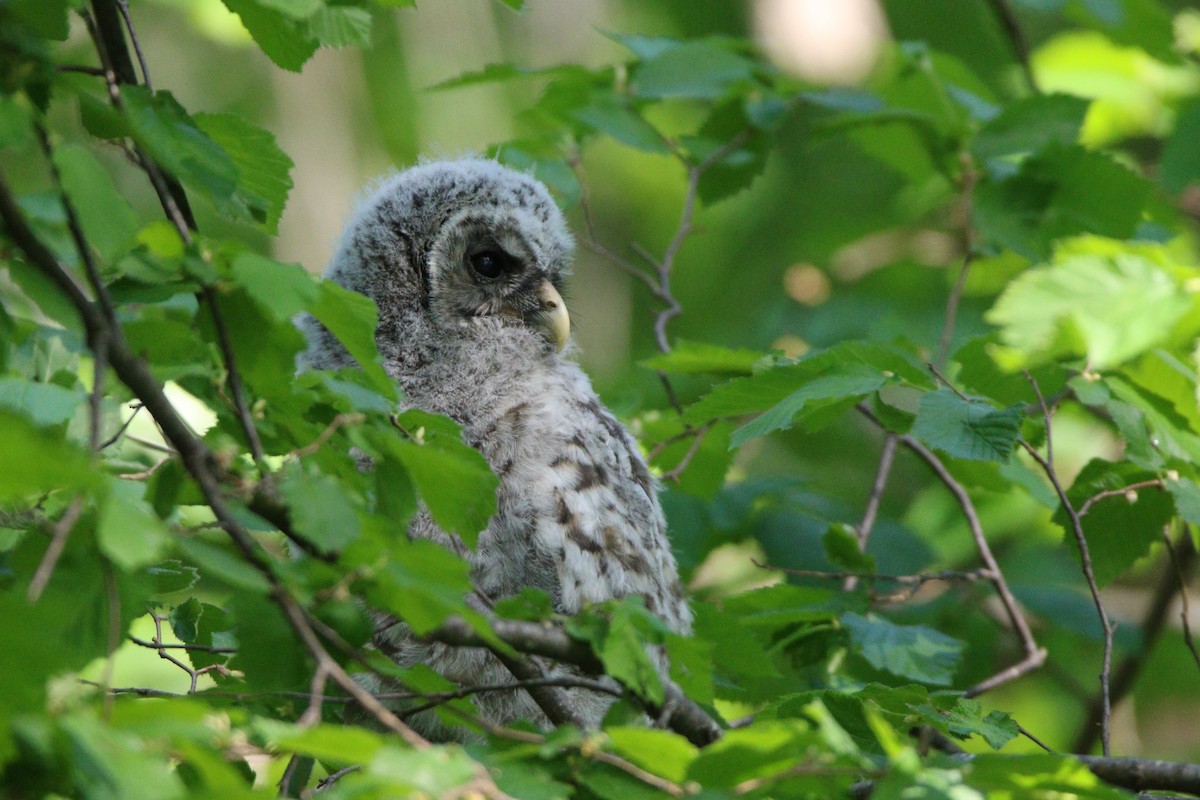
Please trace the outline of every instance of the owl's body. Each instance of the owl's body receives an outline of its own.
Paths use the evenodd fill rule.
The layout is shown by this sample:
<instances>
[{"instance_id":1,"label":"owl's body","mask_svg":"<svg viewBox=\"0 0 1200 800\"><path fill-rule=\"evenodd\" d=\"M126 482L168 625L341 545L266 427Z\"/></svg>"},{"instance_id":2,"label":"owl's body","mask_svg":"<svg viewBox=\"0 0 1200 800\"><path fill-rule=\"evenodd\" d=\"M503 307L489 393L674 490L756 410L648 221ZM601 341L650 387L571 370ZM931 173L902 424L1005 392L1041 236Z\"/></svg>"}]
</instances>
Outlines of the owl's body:
<instances>
[{"instance_id":1,"label":"owl's body","mask_svg":"<svg viewBox=\"0 0 1200 800\"><path fill-rule=\"evenodd\" d=\"M398 382L412 406L449 416L461 424L466 441L481 452L500 479L496 513L471 553L437 527L426 511L419 512L410 525L410 536L442 541L472 562L474 584L483 597L496 601L529 586L547 591L560 613L576 613L584 604L632 595L644 597L647 607L676 631L689 631L691 618L678 578L653 480L631 436L598 401L585 374L555 346L566 340L565 311L558 293L572 246L560 213L538 181L489 161L467 160L423 165L391 178L366 201L345 233L326 277L375 299L381 313L376 338L388 374ZM405 626L381 624L376 644L403 666L421 662L462 685L511 682L512 677L487 651L420 643L411 639ZM482 716L497 724L523 718L546 723L535 702L523 691L487 692L474 698ZM342 348L324 329L310 323L309 365L322 369L352 363ZM612 698L572 689L572 704L584 722L596 723ZM432 718L416 718L416 726L435 738L453 737Z\"/></svg>"}]
</instances>

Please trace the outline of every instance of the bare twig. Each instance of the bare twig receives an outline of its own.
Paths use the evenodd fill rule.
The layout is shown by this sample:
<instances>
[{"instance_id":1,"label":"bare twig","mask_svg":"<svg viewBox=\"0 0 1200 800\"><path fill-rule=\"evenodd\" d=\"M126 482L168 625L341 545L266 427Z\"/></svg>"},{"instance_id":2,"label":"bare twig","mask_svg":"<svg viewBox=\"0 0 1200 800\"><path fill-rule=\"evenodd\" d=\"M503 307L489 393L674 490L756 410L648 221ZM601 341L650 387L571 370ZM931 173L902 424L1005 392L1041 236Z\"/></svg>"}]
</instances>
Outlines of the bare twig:
<instances>
[{"instance_id":1,"label":"bare twig","mask_svg":"<svg viewBox=\"0 0 1200 800\"><path fill-rule=\"evenodd\" d=\"M896 434L887 431L885 437L872 487L862 519L856 530L859 551L865 553L870 535L873 529L886 485L893 465L897 442ZM843 591L853 591L860 576L847 574L843 582Z\"/></svg>"},{"instance_id":2,"label":"bare twig","mask_svg":"<svg viewBox=\"0 0 1200 800\"><path fill-rule=\"evenodd\" d=\"M98 453L101 448L101 439L103 424L103 403L105 387L105 378L107 370L107 341L102 338L93 343L93 378L92 389L89 396L89 448L93 454Z\"/></svg>"},{"instance_id":3,"label":"bare twig","mask_svg":"<svg viewBox=\"0 0 1200 800\"><path fill-rule=\"evenodd\" d=\"M151 643L160 658L168 661L176 666L188 675L190 682L187 694L192 696L197 690L198 680L201 675L214 671L224 675L228 675L228 670L224 665L216 664L197 669L175 657L171 655L163 645L162 622L162 617L151 608L149 612L155 626L155 636Z\"/></svg>"},{"instance_id":4,"label":"bare twig","mask_svg":"<svg viewBox=\"0 0 1200 800\"><path fill-rule=\"evenodd\" d=\"M187 643L168 643L147 641L134 636L128 636L128 640L139 646L152 649L179 649L188 651L203 652L214 654L232 654L238 652L236 647L219 647Z\"/></svg>"},{"instance_id":5,"label":"bare twig","mask_svg":"<svg viewBox=\"0 0 1200 800\"><path fill-rule=\"evenodd\" d=\"M127 0L116 0L117 8L123 20L127 32L142 73L142 81L148 90L153 91L152 84L146 61L129 12Z\"/></svg>"},{"instance_id":6,"label":"bare twig","mask_svg":"<svg viewBox=\"0 0 1200 800\"><path fill-rule=\"evenodd\" d=\"M133 411L127 420L123 421L117 432L100 444L98 449L103 450L115 444L124 434L137 415L144 406L140 403L133 403L130 407Z\"/></svg>"},{"instance_id":7,"label":"bare twig","mask_svg":"<svg viewBox=\"0 0 1200 800\"><path fill-rule=\"evenodd\" d=\"M170 455L161 459L146 469L142 471L118 474L116 477L126 480L144 480L154 475L163 466L173 460Z\"/></svg>"},{"instance_id":8,"label":"bare twig","mask_svg":"<svg viewBox=\"0 0 1200 800\"><path fill-rule=\"evenodd\" d=\"M247 402L245 393L232 344L215 289L211 286L204 286L202 292L214 324L214 328L226 367L226 374L236 413L262 480L269 481L271 473L266 463L263 448Z\"/></svg>"},{"instance_id":9,"label":"bare twig","mask_svg":"<svg viewBox=\"0 0 1200 800\"><path fill-rule=\"evenodd\" d=\"M586 742L576 745L581 755L591 760L611 766L650 786L675 797L683 797L686 793L683 788L668 780L647 771L612 753L589 746ZM454 708L454 712L476 724L494 737L527 744L547 744L547 738L541 734L500 726L481 718L468 715Z\"/></svg>"},{"instance_id":10,"label":"bare twig","mask_svg":"<svg viewBox=\"0 0 1200 800\"><path fill-rule=\"evenodd\" d=\"M102 683L106 687L111 685L115 662L115 655L121 640L121 605L119 589L111 563L106 558L103 563L108 615L108 637L105 664L101 679ZM105 719L110 719L114 696L110 693L105 693L103 711Z\"/></svg>"},{"instance_id":11,"label":"bare twig","mask_svg":"<svg viewBox=\"0 0 1200 800\"><path fill-rule=\"evenodd\" d=\"M76 495L52 530L51 541L27 588L27 598L31 603L37 601L43 592L63 552L69 535L84 507L84 496Z\"/></svg>"},{"instance_id":12,"label":"bare twig","mask_svg":"<svg viewBox=\"0 0 1200 800\"><path fill-rule=\"evenodd\" d=\"M360 423L365 420L365 415L358 413L346 413L337 415L320 433L310 444L293 450L288 453L289 457L303 458L316 453L333 435L339 428Z\"/></svg>"},{"instance_id":13,"label":"bare twig","mask_svg":"<svg viewBox=\"0 0 1200 800\"><path fill-rule=\"evenodd\" d=\"M1168 550L1168 563L1161 576L1141 625L1141 641L1138 648L1125 657L1113 673L1110 692L1110 702L1117 703L1132 689L1146 661L1149 657L1163 629L1176 594L1181 592L1195 566L1196 552L1186 531L1181 539L1177 559L1168 531L1164 529L1163 538ZM1082 753L1090 751L1095 743L1103 709L1101 696L1096 696L1090 701L1072 751ZM1079 516L1083 516L1081 507Z\"/></svg>"},{"instance_id":14,"label":"bare twig","mask_svg":"<svg viewBox=\"0 0 1200 800\"><path fill-rule=\"evenodd\" d=\"M1161 479L1150 479L1131 484L1118 489L1102 491L1090 497L1079 506L1077 513L1080 518L1084 517L1093 506L1102 500L1113 497L1124 497L1140 489L1153 487L1163 489L1164 485Z\"/></svg>"},{"instance_id":15,"label":"bare twig","mask_svg":"<svg viewBox=\"0 0 1200 800\"><path fill-rule=\"evenodd\" d=\"M693 441L684 455L674 468L662 474L662 480L677 483L698 452L705 437L711 428L711 425L704 425L690 430L693 436Z\"/></svg>"},{"instance_id":16,"label":"bare twig","mask_svg":"<svg viewBox=\"0 0 1200 800\"><path fill-rule=\"evenodd\" d=\"M789 575L830 580L842 580L849 577L918 586L931 582L962 582L969 583L993 579L993 573L987 569L964 571L947 570L938 572L907 575L894 575L856 571L824 571L783 568L752 560L756 567L779 571Z\"/></svg>"},{"instance_id":17,"label":"bare twig","mask_svg":"<svg viewBox=\"0 0 1200 800\"><path fill-rule=\"evenodd\" d=\"M1030 90L1036 94L1039 90L1031 64L1028 42L1020 26L1015 13L1008 0L987 0L1010 41L1015 55Z\"/></svg>"},{"instance_id":18,"label":"bare twig","mask_svg":"<svg viewBox=\"0 0 1200 800\"><path fill-rule=\"evenodd\" d=\"M1067 496L1054 466L1051 416L1039 386L1030 373L1026 372L1026 378L1034 390L1042 410L1046 433L1046 456L1044 457L1028 442L1020 440L1023 447L1039 465L1050 481L1071 523L1071 529L1080 552L1083 573L1088 585L1103 629L1104 641L1103 663L1100 675L1101 691L1101 733L1102 749L1105 756L1110 755L1111 683L1111 666L1114 630L1103 603L1091 560L1090 552L1082 526L1080 516Z\"/></svg>"},{"instance_id":19,"label":"bare twig","mask_svg":"<svg viewBox=\"0 0 1200 800\"><path fill-rule=\"evenodd\" d=\"M587 644L572 638L559 627L515 620L493 619L490 623L495 635L507 644L523 653L543 656L576 665L589 674L604 674L603 666ZM670 728L699 746L706 745L721 737L721 728L704 710L684 695L676 684L664 678L665 700L677 705L669 720ZM427 639L457 646L478 647L489 647L489 643L466 621L457 617L452 617L428 635ZM661 713L663 707L646 702L646 709L653 717Z\"/></svg>"},{"instance_id":20,"label":"bare twig","mask_svg":"<svg viewBox=\"0 0 1200 800\"><path fill-rule=\"evenodd\" d=\"M1017 678L1041 666L1046 658L1046 650L1038 646L1030 628L1015 599L988 543L977 512L966 489L958 482L935 454L910 435L899 436L899 442L925 462L956 499L984 564L992 576L991 582L1020 641L1024 652L1024 658L1015 665L967 690L967 696L974 696L1001 684ZM858 410L879 427L884 427L865 404L859 404Z\"/></svg>"},{"instance_id":21,"label":"bare twig","mask_svg":"<svg viewBox=\"0 0 1200 800\"><path fill-rule=\"evenodd\" d=\"M964 256L958 276L947 300L942 330L936 359L934 363L937 368L943 367L948 356L953 340L959 306L969 272L975 256L975 236L972 221L975 188L978 180L978 174L970 154L964 151L960 156L961 173L960 178L964 218Z\"/></svg>"},{"instance_id":22,"label":"bare twig","mask_svg":"<svg viewBox=\"0 0 1200 800\"><path fill-rule=\"evenodd\" d=\"M1182 630L1185 642L1195 661L1200 667L1200 653L1192 636L1189 614L1189 594L1187 590L1187 571L1181 568L1181 555L1177 554L1170 541L1169 536L1164 535L1166 548L1179 580L1180 588ZM1189 525L1184 525L1181 545L1192 552L1194 561L1195 547Z\"/></svg>"}]
</instances>

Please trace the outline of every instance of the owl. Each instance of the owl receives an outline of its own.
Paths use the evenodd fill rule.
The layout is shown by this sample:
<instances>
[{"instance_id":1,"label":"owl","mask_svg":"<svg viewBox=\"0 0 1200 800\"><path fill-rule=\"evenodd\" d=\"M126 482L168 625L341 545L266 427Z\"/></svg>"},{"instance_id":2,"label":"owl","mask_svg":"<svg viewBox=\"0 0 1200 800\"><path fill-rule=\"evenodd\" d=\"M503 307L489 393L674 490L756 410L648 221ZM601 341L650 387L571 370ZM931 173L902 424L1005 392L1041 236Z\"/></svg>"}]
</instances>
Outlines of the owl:
<instances>
[{"instance_id":1,"label":"owl","mask_svg":"<svg viewBox=\"0 0 1200 800\"><path fill-rule=\"evenodd\" d=\"M460 424L466 442L481 452L499 479L497 510L472 551L437 527L426 510L419 510L408 527L410 537L434 540L454 549L470 562L477 598L495 602L530 586L548 592L558 613L575 614L586 604L632 595L643 597L647 608L678 633L690 632L691 617L666 535L656 484L630 434L599 401L587 377L570 357L570 321L562 293L574 246L564 219L544 186L532 177L486 159L424 163L384 180L361 204L341 238L325 278L374 299L379 312L376 340L387 373L403 390L408 406L449 416ZM374 644L401 666L423 663L459 685L511 684L512 674L488 651L416 641L402 622L380 619ZM533 699L521 689L481 693L472 697L482 718L501 725L523 717L546 727L549 723ZM310 319L303 324L309 337L308 366L335 369L354 363L334 337ZM613 697L573 688L566 699L586 724L597 724ZM463 739L464 733L444 727L427 712L409 720L418 731L435 740ZM368 688L377 692L400 690L376 678L367 678Z\"/></svg>"}]
</instances>

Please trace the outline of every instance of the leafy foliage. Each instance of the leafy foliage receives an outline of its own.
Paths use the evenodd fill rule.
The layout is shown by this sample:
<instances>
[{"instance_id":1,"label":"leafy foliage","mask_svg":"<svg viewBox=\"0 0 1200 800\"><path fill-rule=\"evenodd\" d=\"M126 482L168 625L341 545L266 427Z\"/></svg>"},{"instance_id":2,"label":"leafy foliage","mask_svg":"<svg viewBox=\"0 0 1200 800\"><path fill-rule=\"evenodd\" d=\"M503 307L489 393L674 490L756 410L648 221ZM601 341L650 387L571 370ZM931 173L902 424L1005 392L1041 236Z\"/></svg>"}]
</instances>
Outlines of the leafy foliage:
<instances>
[{"instance_id":1,"label":"leafy foliage","mask_svg":"<svg viewBox=\"0 0 1200 800\"><path fill-rule=\"evenodd\" d=\"M134 68L115 0L0 3L0 591L0 783L23 797L246 797L299 792L348 767L323 793L331 797L476 796L537 798L746 797L1123 797L1120 781L1069 757L1030 752L1022 727L1058 744L1082 725L1081 751L1095 745L1085 711L1035 671L1046 659L1092 695L1102 653L1147 660L1137 713L1195 708L1200 676L1162 614L1193 567L1200 514L1196 191L1200 191L1200 20L1165 0L1110 2L891 0L883 5L895 38L856 86L831 87L775 64L720 12L652 6L679 28L668 34L608 33L606 66L490 64L434 86L442 94L496 88L530 100L495 157L538 175L576 215L582 245L635 274L637 370L604 387L660 472L677 558L694 594L695 634L674 635L631 597L560 619L548 594L529 589L484 611L468 600L472 576L458 552L405 536L412 515L423 512L471 549L496 509L497 478L451 420L403 404L377 353L372 302L259 252L284 219L296 164L243 102L212 113L186 109L191 87L153 88ZM489 730L473 717L472 692L421 666L402 671L368 647L380 612L435 640L460 623L473 642L515 658L538 632L569 644L565 659L618 696L601 730ZM369 48L393 20L428 13L402 0L221 0L270 63L299 72L320 47ZM359 672L376 672L475 737L469 746L423 743L378 708L347 712ZM296 372L299 316L313 316L344 344L358 369ZM1115 581L1142 591L1156 579L1151 615L1105 636L1094 605ZM682 175L681 216L661 214ZM1154 755L1200 756L1192 740Z\"/></svg>"}]
</instances>

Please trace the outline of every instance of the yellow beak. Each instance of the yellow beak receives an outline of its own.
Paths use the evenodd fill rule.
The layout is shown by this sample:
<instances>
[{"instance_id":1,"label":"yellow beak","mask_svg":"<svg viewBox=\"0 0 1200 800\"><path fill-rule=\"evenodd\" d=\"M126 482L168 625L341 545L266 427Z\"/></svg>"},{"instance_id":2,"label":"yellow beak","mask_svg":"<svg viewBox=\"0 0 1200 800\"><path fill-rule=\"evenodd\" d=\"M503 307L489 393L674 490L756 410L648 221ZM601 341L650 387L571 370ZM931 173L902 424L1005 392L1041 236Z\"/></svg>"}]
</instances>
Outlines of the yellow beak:
<instances>
[{"instance_id":1,"label":"yellow beak","mask_svg":"<svg viewBox=\"0 0 1200 800\"><path fill-rule=\"evenodd\" d=\"M541 308L530 321L560 352L566 345L570 336L570 318L564 301L559 293L549 281L544 281L538 286L537 294L541 302Z\"/></svg>"}]
</instances>

